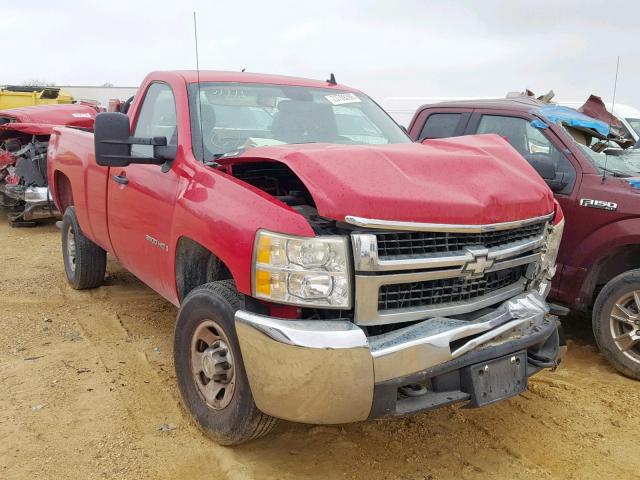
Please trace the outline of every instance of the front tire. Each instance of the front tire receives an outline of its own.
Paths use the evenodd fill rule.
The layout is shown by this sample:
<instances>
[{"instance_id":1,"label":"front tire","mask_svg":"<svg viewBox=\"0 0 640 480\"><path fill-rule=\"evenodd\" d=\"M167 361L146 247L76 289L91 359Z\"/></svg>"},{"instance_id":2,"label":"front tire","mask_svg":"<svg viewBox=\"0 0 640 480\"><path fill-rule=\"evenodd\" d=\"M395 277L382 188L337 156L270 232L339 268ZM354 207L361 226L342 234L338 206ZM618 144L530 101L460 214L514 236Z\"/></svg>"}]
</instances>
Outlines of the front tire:
<instances>
[{"instance_id":1,"label":"front tire","mask_svg":"<svg viewBox=\"0 0 640 480\"><path fill-rule=\"evenodd\" d=\"M243 300L230 279L201 285L189 293L182 304L177 319L174 340L174 360L178 385L185 405L206 435L222 445L235 445L266 435L276 425L276 419L261 412L255 404L244 367L235 328L235 313L241 306Z\"/></svg>"},{"instance_id":2,"label":"front tire","mask_svg":"<svg viewBox=\"0 0 640 480\"><path fill-rule=\"evenodd\" d=\"M106 270L106 251L86 237L80 228L74 207L68 207L64 214L62 224L62 248L65 270L69 284L76 290L95 288L103 283Z\"/></svg>"},{"instance_id":3,"label":"front tire","mask_svg":"<svg viewBox=\"0 0 640 480\"><path fill-rule=\"evenodd\" d=\"M594 305L592 321L595 339L601 352L616 369L625 375L635 379L640 379L640 270L632 270L619 275L608 282L599 294Z\"/></svg>"}]
</instances>

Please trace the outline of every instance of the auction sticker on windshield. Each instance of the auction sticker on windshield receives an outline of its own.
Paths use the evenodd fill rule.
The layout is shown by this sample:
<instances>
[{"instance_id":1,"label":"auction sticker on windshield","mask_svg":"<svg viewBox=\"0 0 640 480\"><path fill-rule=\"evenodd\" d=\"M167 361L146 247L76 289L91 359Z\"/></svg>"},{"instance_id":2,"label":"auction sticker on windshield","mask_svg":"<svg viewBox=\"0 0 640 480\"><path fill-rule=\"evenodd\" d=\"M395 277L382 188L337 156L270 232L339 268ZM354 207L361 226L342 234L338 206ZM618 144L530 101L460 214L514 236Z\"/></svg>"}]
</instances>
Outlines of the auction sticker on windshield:
<instances>
[{"instance_id":1,"label":"auction sticker on windshield","mask_svg":"<svg viewBox=\"0 0 640 480\"><path fill-rule=\"evenodd\" d=\"M334 105L338 105L352 103L357 103L362 101L353 93L342 93L340 94L336 94L326 95L325 98Z\"/></svg>"}]
</instances>

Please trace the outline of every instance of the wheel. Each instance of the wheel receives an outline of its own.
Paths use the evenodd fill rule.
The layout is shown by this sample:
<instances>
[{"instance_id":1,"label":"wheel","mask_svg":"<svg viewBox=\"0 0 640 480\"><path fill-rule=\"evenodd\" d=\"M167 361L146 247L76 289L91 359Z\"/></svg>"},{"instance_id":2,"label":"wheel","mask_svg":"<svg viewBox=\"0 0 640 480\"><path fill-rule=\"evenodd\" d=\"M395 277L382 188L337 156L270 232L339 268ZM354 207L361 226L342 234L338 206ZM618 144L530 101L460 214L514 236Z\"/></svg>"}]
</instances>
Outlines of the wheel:
<instances>
[{"instance_id":1,"label":"wheel","mask_svg":"<svg viewBox=\"0 0 640 480\"><path fill-rule=\"evenodd\" d=\"M232 280L224 280L205 284L192 290L186 297L178 313L174 339L174 360L177 380L184 403L203 431L211 438L223 445L235 445L266 435L275 425L278 420L261 412L255 404L244 367L236 334L234 315L243 302Z\"/></svg>"},{"instance_id":2,"label":"wheel","mask_svg":"<svg viewBox=\"0 0 640 480\"><path fill-rule=\"evenodd\" d=\"M103 282L106 270L106 252L83 234L78 223L74 207L68 207L64 214L62 222L62 248L65 271L70 284L75 290L88 289L100 286Z\"/></svg>"},{"instance_id":3,"label":"wheel","mask_svg":"<svg viewBox=\"0 0 640 480\"><path fill-rule=\"evenodd\" d=\"M631 270L616 277L607 283L597 297L593 311L593 328L596 341L602 353L613 366L623 374L635 379L640 379L640 270Z\"/></svg>"}]
</instances>

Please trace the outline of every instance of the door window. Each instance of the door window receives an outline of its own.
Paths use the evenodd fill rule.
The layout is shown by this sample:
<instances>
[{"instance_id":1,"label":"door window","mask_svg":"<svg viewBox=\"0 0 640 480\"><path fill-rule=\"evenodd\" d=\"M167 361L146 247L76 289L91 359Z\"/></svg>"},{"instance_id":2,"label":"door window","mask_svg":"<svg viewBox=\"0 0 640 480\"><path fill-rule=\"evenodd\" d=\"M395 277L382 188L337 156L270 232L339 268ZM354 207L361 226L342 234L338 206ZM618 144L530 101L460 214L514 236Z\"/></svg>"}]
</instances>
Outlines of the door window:
<instances>
[{"instance_id":1,"label":"door window","mask_svg":"<svg viewBox=\"0 0 640 480\"><path fill-rule=\"evenodd\" d=\"M420 134L419 141L426 139L432 139L452 137L456 135L457 128L462 116L462 113L433 113L428 117Z\"/></svg>"},{"instance_id":2,"label":"door window","mask_svg":"<svg viewBox=\"0 0 640 480\"><path fill-rule=\"evenodd\" d=\"M148 89L141 107L134 133L134 137L142 137L146 138L157 137L167 137L167 145L177 145L177 124L175 102L174 96L170 87L163 83L153 83ZM132 145L132 155L148 157L153 157L153 146L149 145Z\"/></svg>"},{"instance_id":3,"label":"door window","mask_svg":"<svg viewBox=\"0 0 640 480\"><path fill-rule=\"evenodd\" d=\"M562 152L552 143L542 131L532 126L529 120L517 117L494 115L482 115L476 131L477 134L496 134L505 138L527 161L532 162L539 155L550 156L555 165L557 175L564 175L564 179L567 183L565 187L555 193L570 194L575 182L576 174L575 168Z\"/></svg>"}]
</instances>

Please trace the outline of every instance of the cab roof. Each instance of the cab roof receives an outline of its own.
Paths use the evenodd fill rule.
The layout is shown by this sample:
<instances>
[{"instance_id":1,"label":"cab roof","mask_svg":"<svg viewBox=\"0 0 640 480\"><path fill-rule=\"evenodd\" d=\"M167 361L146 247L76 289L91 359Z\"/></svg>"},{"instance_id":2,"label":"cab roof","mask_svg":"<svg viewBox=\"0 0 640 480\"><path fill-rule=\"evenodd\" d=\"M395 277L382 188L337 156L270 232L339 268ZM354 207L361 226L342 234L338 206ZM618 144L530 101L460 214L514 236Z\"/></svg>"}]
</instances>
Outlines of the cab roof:
<instances>
[{"instance_id":1,"label":"cab roof","mask_svg":"<svg viewBox=\"0 0 640 480\"><path fill-rule=\"evenodd\" d=\"M194 70L183 70L179 71L159 71L150 73L148 77L159 78L178 75L187 83L197 83L199 78L200 82L229 82L285 85L309 87L310 88L324 88L355 92L360 92L350 87L339 84L333 84L327 81L309 79L297 77L233 71L223 71L201 70L199 73Z\"/></svg>"},{"instance_id":2,"label":"cab roof","mask_svg":"<svg viewBox=\"0 0 640 480\"><path fill-rule=\"evenodd\" d=\"M526 97L509 98L465 100L461 100L441 102L422 106L421 109L428 107L436 107L475 108L491 108L507 110L522 111L527 112L535 108L541 108L548 104L538 100L533 97Z\"/></svg>"}]
</instances>

